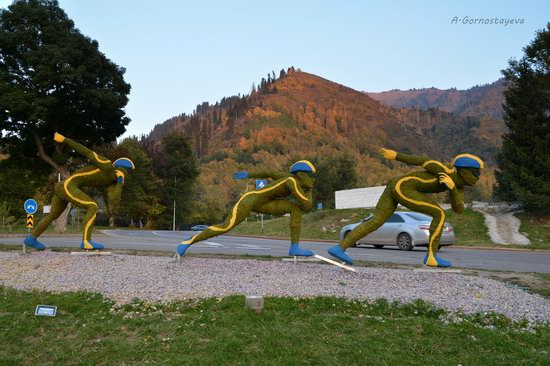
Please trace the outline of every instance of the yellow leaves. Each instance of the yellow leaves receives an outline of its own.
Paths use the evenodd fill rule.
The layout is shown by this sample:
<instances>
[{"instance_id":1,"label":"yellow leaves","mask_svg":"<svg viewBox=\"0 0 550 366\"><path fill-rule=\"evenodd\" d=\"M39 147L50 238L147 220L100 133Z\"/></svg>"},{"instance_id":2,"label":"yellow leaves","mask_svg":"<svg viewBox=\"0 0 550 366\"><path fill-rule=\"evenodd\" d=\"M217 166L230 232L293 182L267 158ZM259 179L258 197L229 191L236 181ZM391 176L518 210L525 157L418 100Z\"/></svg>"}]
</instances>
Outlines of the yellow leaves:
<instances>
[{"instance_id":1,"label":"yellow leaves","mask_svg":"<svg viewBox=\"0 0 550 366\"><path fill-rule=\"evenodd\" d=\"M269 119L273 119L277 118L282 115L281 114L281 113L271 110L266 110L259 107L255 107L254 109L250 110L246 113L246 117L249 118L253 118L255 117Z\"/></svg>"}]
</instances>

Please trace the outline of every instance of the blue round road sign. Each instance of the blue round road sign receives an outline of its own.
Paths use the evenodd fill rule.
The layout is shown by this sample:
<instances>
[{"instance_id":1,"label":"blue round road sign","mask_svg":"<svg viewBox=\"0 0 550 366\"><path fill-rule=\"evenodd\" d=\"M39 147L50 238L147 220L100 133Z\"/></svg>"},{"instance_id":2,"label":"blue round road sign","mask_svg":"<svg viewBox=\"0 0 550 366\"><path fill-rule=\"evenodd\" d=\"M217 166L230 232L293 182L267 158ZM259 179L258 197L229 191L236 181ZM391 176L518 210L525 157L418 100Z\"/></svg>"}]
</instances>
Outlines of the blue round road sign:
<instances>
[{"instance_id":1,"label":"blue round road sign","mask_svg":"<svg viewBox=\"0 0 550 366\"><path fill-rule=\"evenodd\" d=\"M38 210L38 206L37 202L33 199L27 199L24 204L24 208L27 214L34 214Z\"/></svg>"}]
</instances>

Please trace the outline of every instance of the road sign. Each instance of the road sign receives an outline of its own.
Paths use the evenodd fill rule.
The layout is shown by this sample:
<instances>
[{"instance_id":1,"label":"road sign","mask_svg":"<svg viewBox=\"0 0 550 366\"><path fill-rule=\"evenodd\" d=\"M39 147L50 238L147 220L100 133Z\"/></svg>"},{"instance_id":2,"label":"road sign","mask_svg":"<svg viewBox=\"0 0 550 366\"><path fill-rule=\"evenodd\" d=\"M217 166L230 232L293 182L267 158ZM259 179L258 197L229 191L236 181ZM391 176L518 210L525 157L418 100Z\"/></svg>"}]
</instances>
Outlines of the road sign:
<instances>
[{"instance_id":1,"label":"road sign","mask_svg":"<svg viewBox=\"0 0 550 366\"><path fill-rule=\"evenodd\" d=\"M265 179L263 180L256 180L256 190L262 189L263 188L267 185L268 181Z\"/></svg>"},{"instance_id":2,"label":"road sign","mask_svg":"<svg viewBox=\"0 0 550 366\"><path fill-rule=\"evenodd\" d=\"M32 214L36 213L38 209L38 205L36 201L33 199L27 199L24 204L24 208L27 214Z\"/></svg>"},{"instance_id":3,"label":"road sign","mask_svg":"<svg viewBox=\"0 0 550 366\"><path fill-rule=\"evenodd\" d=\"M27 214L26 227L29 228L33 228L34 219L34 215L30 214Z\"/></svg>"}]
</instances>

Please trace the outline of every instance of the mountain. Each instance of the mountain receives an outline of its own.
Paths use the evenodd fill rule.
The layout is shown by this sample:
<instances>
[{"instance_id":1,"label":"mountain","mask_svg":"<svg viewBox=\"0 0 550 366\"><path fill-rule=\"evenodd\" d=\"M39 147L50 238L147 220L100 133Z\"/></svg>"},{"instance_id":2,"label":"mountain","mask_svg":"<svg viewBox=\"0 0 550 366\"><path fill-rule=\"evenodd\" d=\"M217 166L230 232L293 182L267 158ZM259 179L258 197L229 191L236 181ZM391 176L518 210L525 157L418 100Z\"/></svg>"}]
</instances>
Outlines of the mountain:
<instances>
[{"instance_id":1,"label":"mountain","mask_svg":"<svg viewBox=\"0 0 550 366\"><path fill-rule=\"evenodd\" d=\"M502 105L504 102L505 79L500 79L492 83L479 86L475 86L466 90L458 90L454 88L443 90L435 88L428 88L404 90L396 89L384 92L376 93L366 92L370 97L386 105L396 108L416 108L423 109L436 108L465 117L469 116L486 117L496 120L502 120Z\"/></svg>"},{"instance_id":2,"label":"mountain","mask_svg":"<svg viewBox=\"0 0 550 366\"><path fill-rule=\"evenodd\" d=\"M359 186L384 184L387 180L397 174L409 171L411 167L386 161L376 151L382 146L413 154L423 154L446 161L458 153L469 152L482 156L490 166L493 162L498 143L492 135L481 133L485 126L481 118L473 116L464 117L435 108L425 110L413 109L394 109L379 102L364 93L299 70L282 70L278 78L263 79L257 90L253 90L250 95L228 97L213 105L206 103L197 106L193 114L176 116L154 127L147 139L151 145L171 131L179 131L190 137L202 165L200 188L224 202L233 199L248 187L239 187L231 178L231 173L238 170L249 169L259 166L287 170L291 162L301 159L321 160L329 156L345 156L355 160ZM212 197L201 196L214 204ZM486 182L486 189L490 188L491 182Z\"/></svg>"}]
</instances>

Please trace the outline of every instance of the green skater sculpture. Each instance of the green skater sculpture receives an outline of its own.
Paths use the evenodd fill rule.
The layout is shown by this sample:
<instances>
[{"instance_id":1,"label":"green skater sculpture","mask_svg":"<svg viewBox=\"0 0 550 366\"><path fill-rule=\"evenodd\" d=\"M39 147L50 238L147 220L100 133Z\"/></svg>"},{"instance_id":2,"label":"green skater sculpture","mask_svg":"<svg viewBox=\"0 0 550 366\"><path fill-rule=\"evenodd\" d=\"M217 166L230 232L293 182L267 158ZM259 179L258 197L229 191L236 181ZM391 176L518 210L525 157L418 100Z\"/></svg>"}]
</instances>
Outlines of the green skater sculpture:
<instances>
[{"instance_id":1,"label":"green skater sculpture","mask_svg":"<svg viewBox=\"0 0 550 366\"><path fill-rule=\"evenodd\" d=\"M445 213L435 200L426 194L442 192L449 189L450 193L452 210L458 213L462 213L464 209L464 186L472 186L478 181L481 171L484 167L484 163L479 157L469 154L460 154L453 159L452 166L443 164L430 158L409 155L382 148L381 152L385 158L423 167L426 171L420 171L394 178L388 183L373 212L373 217L352 230L339 245L329 248L329 254L351 265L353 259L345 253L346 249L352 246L361 238L378 229L394 212L398 204L433 217L430 227L428 253L424 259L424 264L434 267L451 267L451 262L438 257L437 253L445 219Z\"/></svg>"},{"instance_id":2,"label":"green skater sculpture","mask_svg":"<svg viewBox=\"0 0 550 366\"><path fill-rule=\"evenodd\" d=\"M93 165L82 168L66 179L56 184L50 212L35 228L31 234L24 240L24 244L43 251L46 247L36 239L45 231L51 222L60 216L70 202L75 206L86 209L86 214L84 220L84 229L82 241L80 248L88 250L105 248L102 244L92 241L91 236L98 209L98 205L94 200L81 190L81 187L107 188L108 206L114 211L119 204L125 177L136 167L129 158L118 158L114 163L70 139L55 132L54 140L59 143L63 143L78 153L91 161Z\"/></svg>"},{"instance_id":3,"label":"green skater sculpture","mask_svg":"<svg viewBox=\"0 0 550 366\"><path fill-rule=\"evenodd\" d=\"M252 211L265 214L280 215L290 213L290 223L291 245L289 251L290 256L312 256L313 252L298 247L301 227L302 211L312 209L312 190L314 182L313 175L317 172L312 163L306 160L302 160L293 164L289 173L272 171L238 172L233 175L235 179L258 178L270 178L275 180L262 189L245 193L234 206L224 223L212 226L180 244L177 248L177 252L181 257L192 244L226 233L244 220Z\"/></svg>"}]
</instances>

